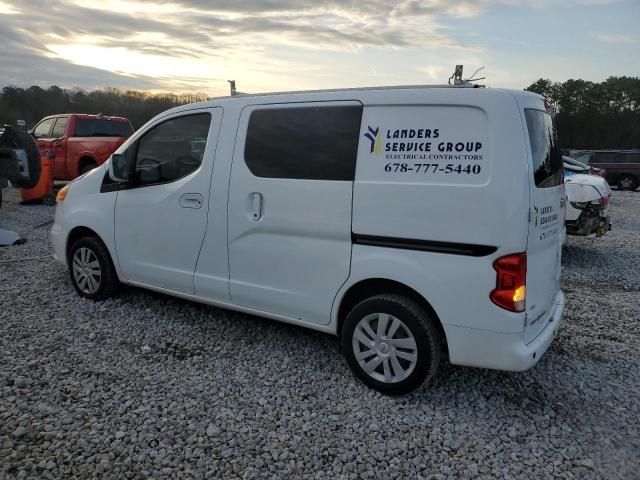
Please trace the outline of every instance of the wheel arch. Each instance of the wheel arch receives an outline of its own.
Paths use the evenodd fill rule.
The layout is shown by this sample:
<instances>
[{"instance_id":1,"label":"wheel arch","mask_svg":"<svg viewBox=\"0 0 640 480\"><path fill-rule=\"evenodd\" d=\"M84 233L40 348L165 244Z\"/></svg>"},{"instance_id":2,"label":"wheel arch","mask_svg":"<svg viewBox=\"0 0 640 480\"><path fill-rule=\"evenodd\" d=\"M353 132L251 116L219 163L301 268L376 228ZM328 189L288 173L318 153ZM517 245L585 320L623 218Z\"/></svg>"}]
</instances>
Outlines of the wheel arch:
<instances>
[{"instance_id":1,"label":"wheel arch","mask_svg":"<svg viewBox=\"0 0 640 480\"><path fill-rule=\"evenodd\" d=\"M445 350L448 352L448 344L445 331L438 315L430 302L414 289L401 282L385 278L370 278L359 281L348 288L340 300L337 315L337 326L336 333L341 338L344 321L349 312L356 304L365 299L380 294L395 294L404 296L414 301L427 311L434 320L435 325L441 336Z\"/></svg>"},{"instance_id":2,"label":"wheel arch","mask_svg":"<svg viewBox=\"0 0 640 480\"><path fill-rule=\"evenodd\" d=\"M65 247L65 257L68 265L69 261L69 256L72 245L82 238L92 236L97 238L104 243L103 239L93 230L85 226L77 226L72 229L69 233L67 237L67 241Z\"/></svg>"},{"instance_id":3,"label":"wheel arch","mask_svg":"<svg viewBox=\"0 0 640 480\"><path fill-rule=\"evenodd\" d=\"M81 155L78 161L76 174L79 176L86 165L93 164L97 166L97 161L94 157L86 153Z\"/></svg>"}]
</instances>

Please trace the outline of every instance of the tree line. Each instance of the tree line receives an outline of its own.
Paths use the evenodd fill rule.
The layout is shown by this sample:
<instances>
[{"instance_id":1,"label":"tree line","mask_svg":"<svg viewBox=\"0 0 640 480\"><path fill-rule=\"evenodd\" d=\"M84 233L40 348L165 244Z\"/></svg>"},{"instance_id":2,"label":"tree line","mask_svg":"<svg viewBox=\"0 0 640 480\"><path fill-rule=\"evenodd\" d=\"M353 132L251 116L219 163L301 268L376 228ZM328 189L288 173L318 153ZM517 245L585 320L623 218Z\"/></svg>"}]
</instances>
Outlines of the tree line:
<instances>
[{"instance_id":1,"label":"tree line","mask_svg":"<svg viewBox=\"0 0 640 480\"><path fill-rule=\"evenodd\" d=\"M553 104L555 111L555 121L562 148L585 149L623 149L640 148L640 77L609 77L602 83L571 79L561 83L541 78L529 86L526 90L541 94Z\"/></svg>"},{"instance_id":2,"label":"tree line","mask_svg":"<svg viewBox=\"0 0 640 480\"><path fill-rule=\"evenodd\" d=\"M32 86L26 89L9 86L2 88L0 95L0 125L5 124L16 125L16 120L24 120L28 128L33 127L42 118L49 115L65 113L81 113L94 114L101 113L105 115L122 116L128 118L136 129L140 127L150 119L161 112L179 105L206 100L206 94L194 94L150 93L142 91L108 88L85 91L81 89L64 89L54 86L44 89L37 86Z\"/></svg>"},{"instance_id":3,"label":"tree line","mask_svg":"<svg viewBox=\"0 0 640 480\"><path fill-rule=\"evenodd\" d=\"M572 79L561 83L541 78L525 89L543 95L555 106L556 122L562 147L579 149L640 148L640 77L610 77L601 83ZM0 91L0 124L7 123L15 125L17 120L24 120L29 128L34 126L37 121L48 115L63 113L85 113L123 116L128 118L136 129L161 112L176 106L206 100L206 94L194 94L150 93L142 91L107 88L88 91L80 89L64 89L54 86L44 89L35 85L26 89L8 86Z\"/></svg>"}]
</instances>

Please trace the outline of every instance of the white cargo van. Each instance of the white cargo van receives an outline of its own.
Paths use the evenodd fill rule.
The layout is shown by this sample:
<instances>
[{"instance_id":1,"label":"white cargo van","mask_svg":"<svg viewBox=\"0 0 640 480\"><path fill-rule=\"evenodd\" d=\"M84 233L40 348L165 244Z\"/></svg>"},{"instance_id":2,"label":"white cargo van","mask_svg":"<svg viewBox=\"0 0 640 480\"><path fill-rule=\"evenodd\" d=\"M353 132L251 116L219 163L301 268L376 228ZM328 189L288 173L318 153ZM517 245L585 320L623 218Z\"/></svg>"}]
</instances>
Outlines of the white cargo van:
<instances>
[{"instance_id":1,"label":"white cargo van","mask_svg":"<svg viewBox=\"0 0 640 480\"><path fill-rule=\"evenodd\" d=\"M443 355L453 364L505 370L523 370L532 367L547 349L561 321L565 298L559 288L561 247L564 234L564 192L561 155L544 98L527 92L477 88L467 85L455 87L394 87L235 96L175 108L154 118L122 145L108 162L62 189L51 234L57 260L69 266L72 284L80 295L96 301L112 295L121 282L339 335L346 359L353 372L367 385L387 393L407 393L434 375Z\"/></svg>"}]
</instances>

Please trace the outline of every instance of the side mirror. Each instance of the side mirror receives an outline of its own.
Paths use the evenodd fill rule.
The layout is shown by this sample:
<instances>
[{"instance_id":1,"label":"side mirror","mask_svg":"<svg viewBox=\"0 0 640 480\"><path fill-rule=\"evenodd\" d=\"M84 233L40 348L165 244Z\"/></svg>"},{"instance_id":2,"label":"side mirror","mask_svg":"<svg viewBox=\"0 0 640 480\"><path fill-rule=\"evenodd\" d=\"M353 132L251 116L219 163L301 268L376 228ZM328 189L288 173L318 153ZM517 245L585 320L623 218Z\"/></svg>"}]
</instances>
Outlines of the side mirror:
<instances>
[{"instance_id":1,"label":"side mirror","mask_svg":"<svg viewBox=\"0 0 640 480\"><path fill-rule=\"evenodd\" d=\"M128 181L129 177L129 166L126 154L114 154L110 157L109 168L109 176L112 181L119 182L124 182Z\"/></svg>"}]
</instances>

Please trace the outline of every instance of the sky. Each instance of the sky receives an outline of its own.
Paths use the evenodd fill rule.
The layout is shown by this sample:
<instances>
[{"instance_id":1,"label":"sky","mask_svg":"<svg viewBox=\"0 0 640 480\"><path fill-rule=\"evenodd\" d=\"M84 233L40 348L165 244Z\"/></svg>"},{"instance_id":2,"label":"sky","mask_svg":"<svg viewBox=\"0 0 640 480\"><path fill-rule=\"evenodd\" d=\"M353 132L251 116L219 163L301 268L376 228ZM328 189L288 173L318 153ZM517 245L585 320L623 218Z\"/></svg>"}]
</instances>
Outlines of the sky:
<instances>
[{"instance_id":1,"label":"sky","mask_svg":"<svg viewBox=\"0 0 640 480\"><path fill-rule=\"evenodd\" d=\"M494 87L525 88L540 77L562 82L572 77L599 82L610 76L640 76L640 0L281 0L173 0L169 1L103 0L96 2L85 0L0 0L0 85L82 88L119 87L156 91L197 92L213 96L228 94L228 79L236 79L238 91L255 92L388 85L446 83L456 64L464 64L466 77L482 66L483 84Z\"/></svg>"}]
</instances>

